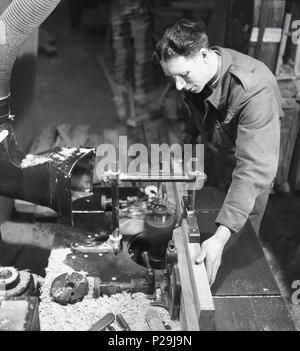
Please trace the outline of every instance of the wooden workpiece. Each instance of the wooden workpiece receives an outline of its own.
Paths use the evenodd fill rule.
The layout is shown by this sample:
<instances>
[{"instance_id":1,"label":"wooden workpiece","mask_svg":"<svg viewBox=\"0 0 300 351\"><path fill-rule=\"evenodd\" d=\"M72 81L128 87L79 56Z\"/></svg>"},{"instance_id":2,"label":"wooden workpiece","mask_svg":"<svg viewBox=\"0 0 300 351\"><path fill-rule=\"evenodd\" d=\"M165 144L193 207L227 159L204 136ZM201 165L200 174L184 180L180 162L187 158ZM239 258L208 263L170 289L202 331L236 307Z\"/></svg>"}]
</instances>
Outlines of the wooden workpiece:
<instances>
[{"instance_id":1,"label":"wooden workpiece","mask_svg":"<svg viewBox=\"0 0 300 351\"><path fill-rule=\"evenodd\" d=\"M214 325L208 329L221 330L295 330L294 324L271 272L259 242L250 222L248 221L242 230L231 237L224 249L222 263L215 282L211 289L214 305ZM201 242L213 235L217 227L214 222L220 208L224 200L225 194L212 187L206 187L196 192L195 211L201 235ZM203 281L207 284L198 288L198 301L194 301L194 306L201 305L201 300L205 302L205 296L208 296L206 271L202 272L195 276L195 281ZM187 289L193 289L193 276L189 277L192 283L188 285L183 265L181 272L183 295L188 293ZM175 197L178 201L181 196L185 195L184 187L177 184ZM200 313L199 329L203 330L202 322L208 328L210 320L205 314L203 320ZM187 254L186 262L182 264L187 264L191 270L194 255L191 250ZM180 234L187 238L178 228L174 233L175 240L177 245ZM190 309L190 302L186 303L183 298L184 310ZM201 245L189 243L188 247L196 247ZM191 313L185 313L188 319L194 317ZM181 229L187 227L184 220ZM179 266L184 261L179 258ZM189 321L185 321L187 326Z\"/></svg>"},{"instance_id":2,"label":"wooden workpiece","mask_svg":"<svg viewBox=\"0 0 300 351\"><path fill-rule=\"evenodd\" d=\"M178 263L180 275L182 292L181 307L181 322L183 330L212 330L214 327L214 305L204 264L196 265L195 258L200 249L199 243L190 243L188 224L184 218L180 227L174 230L173 234L173 238L178 251ZM180 220L183 210L181 198L186 194L184 184L180 183L169 183L167 186L168 200L176 204L176 212L177 220ZM189 272L188 276L185 272Z\"/></svg>"},{"instance_id":3,"label":"wooden workpiece","mask_svg":"<svg viewBox=\"0 0 300 351\"><path fill-rule=\"evenodd\" d=\"M191 259L190 250L191 249L187 243L185 228L186 224L183 223L183 226L174 230L173 236L178 252L178 262L181 284L181 310L180 317L182 329L191 331L202 330L212 330L213 326L214 306L208 283L205 269L203 264L198 266L194 265ZM204 276L204 280L200 278ZM189 244L193 246L196 244Z\"/></svg>"}]
</instances>

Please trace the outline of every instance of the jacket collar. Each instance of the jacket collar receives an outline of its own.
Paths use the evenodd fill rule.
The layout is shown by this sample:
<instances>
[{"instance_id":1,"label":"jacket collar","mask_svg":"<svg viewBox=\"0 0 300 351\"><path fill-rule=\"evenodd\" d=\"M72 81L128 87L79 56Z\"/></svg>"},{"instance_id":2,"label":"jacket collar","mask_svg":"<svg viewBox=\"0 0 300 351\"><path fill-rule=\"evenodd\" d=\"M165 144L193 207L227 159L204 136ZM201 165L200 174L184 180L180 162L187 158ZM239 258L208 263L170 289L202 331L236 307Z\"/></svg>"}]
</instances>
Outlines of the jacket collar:
<instances>
[{"instance_id":1,"label":"jacket collar","mask_svg":"<svg viewBox=\"0 0 300 351\"><path fill-rule=\"evenodd\" d=\"M226 79L227 73L230 67L233 62L232 57L226 49L216 46L210 48L216 51L220 54L221 60L221 74L216 86L214 87L209 86L211 91L211 95L204 101L209 101L216 109L222 112L226 103L227 96L228 90L228 85L229 81Z\"/></svg>"}]
</instances>

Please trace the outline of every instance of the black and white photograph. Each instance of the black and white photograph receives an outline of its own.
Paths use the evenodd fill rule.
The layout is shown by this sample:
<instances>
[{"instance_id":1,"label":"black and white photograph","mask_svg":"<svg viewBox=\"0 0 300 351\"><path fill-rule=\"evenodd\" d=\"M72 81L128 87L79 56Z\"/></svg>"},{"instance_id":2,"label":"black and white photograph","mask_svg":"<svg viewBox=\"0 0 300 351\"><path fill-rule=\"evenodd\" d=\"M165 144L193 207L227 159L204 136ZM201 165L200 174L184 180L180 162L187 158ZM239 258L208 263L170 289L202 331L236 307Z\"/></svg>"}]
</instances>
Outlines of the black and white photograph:
<instances>
[{"instance_id":1,"label":"black and white photograph","mask_svg":"<svg viewBox=\"0 0 300 351\"><path fill-rule=\"evenodd\" d=\"M266 331L300 331L300 0L0 0L0 332L25 331L57 332L100 331L96 339L105 350L117 348L126 350L171 348L195 349L204 332Z\"/></svg>"}]
</instances>

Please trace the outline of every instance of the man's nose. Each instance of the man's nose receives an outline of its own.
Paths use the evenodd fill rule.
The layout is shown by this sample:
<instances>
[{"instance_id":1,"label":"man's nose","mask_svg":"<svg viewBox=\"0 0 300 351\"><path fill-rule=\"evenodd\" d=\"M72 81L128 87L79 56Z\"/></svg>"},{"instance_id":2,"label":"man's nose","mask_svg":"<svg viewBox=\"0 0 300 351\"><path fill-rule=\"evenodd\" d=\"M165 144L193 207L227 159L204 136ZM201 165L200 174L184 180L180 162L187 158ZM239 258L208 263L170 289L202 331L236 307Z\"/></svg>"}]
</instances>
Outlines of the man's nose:
<instances>
[{"instance_id":1,"label":"man's nose","mask_svg":"<svg viewBox=\"0 0 300 351\"><path fill-rule=\"evenodd\" d=\"M179 92L180 91L184 88L186 84L185 80L181 77L176 77L175 86L176 84L176 88Z\"/></svg>"}]
</instances>

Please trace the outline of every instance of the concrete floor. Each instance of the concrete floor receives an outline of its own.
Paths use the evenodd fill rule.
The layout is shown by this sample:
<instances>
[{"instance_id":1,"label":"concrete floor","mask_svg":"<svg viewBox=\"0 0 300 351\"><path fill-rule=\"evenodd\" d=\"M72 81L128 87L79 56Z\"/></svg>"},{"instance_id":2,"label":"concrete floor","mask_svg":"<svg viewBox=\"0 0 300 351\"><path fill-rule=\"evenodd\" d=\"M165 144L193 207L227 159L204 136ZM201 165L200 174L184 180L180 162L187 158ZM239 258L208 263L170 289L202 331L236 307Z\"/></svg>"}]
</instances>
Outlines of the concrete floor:
<instances>
[{"instance_id":1,"label":"concrete floor","mask_svg":"<svg viewBox=\"0 0 300 351\"><path fill-rule=\"evenodd\" d=\"M43 26L57 41L58 56L54 57L49 57L43 54L39 55L37 63L37 77L34 103L31 110L31 118L28 123L23 122L24 128L17 131L17 136L34 127L37 134L46 126L64 123L74 124L90 124L94 130L100 132L105 128L114 128L119 124L112 98L112 94L96 59L99 53L103 54L105 39L105 30L97 35L91 35L83 34L75 37L70 30L69 21L66 5L63 4L50 16ZM293 195L272 195L270 199L262 225L260 238L269 263L276 279L286 300L297 327L300 331L300 306L291 304L291 285L294 280L300 279L300 197Z\"/></svg>"}]
</instances>

